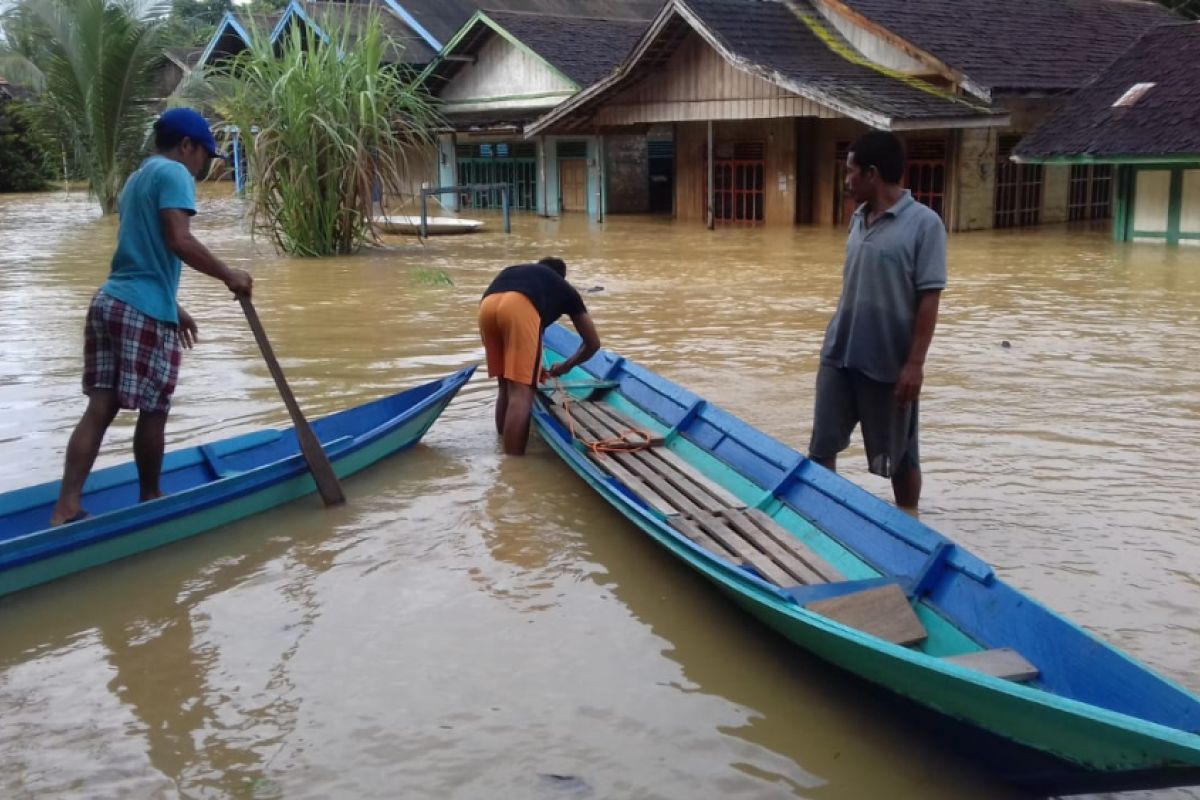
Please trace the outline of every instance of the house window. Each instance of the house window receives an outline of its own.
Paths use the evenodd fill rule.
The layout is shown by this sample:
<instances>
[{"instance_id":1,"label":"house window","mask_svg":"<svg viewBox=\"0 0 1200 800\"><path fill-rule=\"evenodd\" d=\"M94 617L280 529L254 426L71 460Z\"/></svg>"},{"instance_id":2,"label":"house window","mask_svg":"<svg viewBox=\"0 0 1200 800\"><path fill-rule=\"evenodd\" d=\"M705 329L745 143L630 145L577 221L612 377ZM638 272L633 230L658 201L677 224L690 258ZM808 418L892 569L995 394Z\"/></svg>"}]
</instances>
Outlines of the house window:
<instances>
[{"instance_id":1,"label":"house window","mask_svg":"<svg viewBox=\"0 0 1200 800\"><path fill-rule=\"evenodd\" d=\"M911 192L913 197L936 212L940 217L944 217L946 166L946 139L922 139L908 142L906 146L908 156L907 160L905 185Z\"/></svg>"},{"instance_id":2,"label":"house window","mask_svg":"<svg viewBox=\"0 0 1200 800\"><path fill-rule=\"evenodd\" d=\"M456 154L459 184L485 184L508 183L510 202L514 209L533 210L537 208L538 175L536 144L531 142L458 144ZM460 206L464 208L499 208L503 205L501 193L498 189L466 191L460 195Z\"/></svg>"},{"instance_id":3,"label":"house window","mask_svg":"<svg viewBox=\"0 0 1200 800\"><path fill-rule=\"evenodd\" d=\"M1010 161L1009 157L1021 137L1016 135L1001 136L997 152L994 228L1006 228L1036 225L1040 223L1043 191L1044 173L1042 164L1020 164Z\"/></svg>"},{"instance_id":4,"label":"house window","mask_svg":"<svg viewBox=\"0 0 1200 800\"><path fill-rule=\"evenodd\" d=\"M1105 220L1111 218L1113 183L1113 166L1104 164L1081 164L1071 166L1069 181L1069 198L1068 217L1069 221Z\"/></svg>"},{"instance_id":5,"label":"house window","mask_svg":"<svg viewBox=\"0 0 1200 800\"><path fill-rule=\"evenodd\" d=\"M760 222L764 220L765 148L763 142L753 143L724 143L716 145L714 156L714 173L713 212L715 221L742 222Z\"/></svg>"}]
</instances>

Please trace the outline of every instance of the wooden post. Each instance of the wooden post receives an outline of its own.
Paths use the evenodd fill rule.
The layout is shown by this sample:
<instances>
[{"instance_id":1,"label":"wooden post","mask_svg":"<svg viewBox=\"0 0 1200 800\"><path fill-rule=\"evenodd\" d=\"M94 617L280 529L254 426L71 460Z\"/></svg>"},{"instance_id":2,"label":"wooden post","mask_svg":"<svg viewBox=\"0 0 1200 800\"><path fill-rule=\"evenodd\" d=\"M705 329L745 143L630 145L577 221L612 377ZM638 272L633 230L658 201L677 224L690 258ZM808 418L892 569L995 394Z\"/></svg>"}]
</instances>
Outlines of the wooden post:
<instances>
[{"instance_id":1,"label":"wooden post","mask_svg":"<svg viewBox=\"0 0 1200 800\"><path fill-rule=\"evenodd\" d=\"M606 149L604 136L601 133L598 137L598 187L597 191L598 211L598 221L602 223L605 219L606 213Z\"/></svg>"},{"instance_id":2,"label":"wooden post","mask_svg":"<svg viewBox=\"0 0 1200 800\"><path fill-rule=\"evenodd\" d=\"M713 123L711 119L707 123L707 179L706 206L707 228L711 231L715 226L715 213L714 158L714 136Z\"/></svg>"},{"instance_id":3,"label":"wooden post","mask_svg":"<svg viewBox=\"0 0 1200 800\"><path fill-rule=\"evenodd\" d=\"M542 207L542 217L550 217L549 199L547 193L546 141L545 135L539 136L538 161L540 184L540 203Z\"/></svg>"}]
</instances>

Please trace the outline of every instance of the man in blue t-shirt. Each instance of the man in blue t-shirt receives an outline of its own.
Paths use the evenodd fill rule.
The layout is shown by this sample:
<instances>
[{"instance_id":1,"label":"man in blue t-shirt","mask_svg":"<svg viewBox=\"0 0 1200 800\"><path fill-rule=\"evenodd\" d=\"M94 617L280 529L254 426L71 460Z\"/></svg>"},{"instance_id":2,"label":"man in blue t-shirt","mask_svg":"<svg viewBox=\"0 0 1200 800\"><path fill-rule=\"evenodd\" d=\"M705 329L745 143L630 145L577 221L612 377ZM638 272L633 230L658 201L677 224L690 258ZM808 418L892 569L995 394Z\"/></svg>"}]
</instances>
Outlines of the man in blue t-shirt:
<instances>
[{"instance_id":1,"label":"man in blue t-shirt","mask_svg":"<svg viewBox=\"0 0 1200 800\"><path fill-rule=\"evenodd\" d=\"M139 478L140 500L144 502L161 496L159 481L164 450L165 425L177 379L182 348L192 348L197 336L197 323L176 301L182 262L225 283L236 296L250 296L253 278L246 271L227 267L190 233L190 217L195 214L195 179L205 174L211 159L220 155L207 121L193 109L179 108L166 111L154 124L156 150L127 181L119 200L120 226L109 277L93 297L86 319L83 390L89 399L87 408L69 440L59 497L50 520L51 525L75 522L88 516L81 506L81 493L107 429L121 408L139 410L134 437L134 452Z\"/></svg>"}]
</instances>

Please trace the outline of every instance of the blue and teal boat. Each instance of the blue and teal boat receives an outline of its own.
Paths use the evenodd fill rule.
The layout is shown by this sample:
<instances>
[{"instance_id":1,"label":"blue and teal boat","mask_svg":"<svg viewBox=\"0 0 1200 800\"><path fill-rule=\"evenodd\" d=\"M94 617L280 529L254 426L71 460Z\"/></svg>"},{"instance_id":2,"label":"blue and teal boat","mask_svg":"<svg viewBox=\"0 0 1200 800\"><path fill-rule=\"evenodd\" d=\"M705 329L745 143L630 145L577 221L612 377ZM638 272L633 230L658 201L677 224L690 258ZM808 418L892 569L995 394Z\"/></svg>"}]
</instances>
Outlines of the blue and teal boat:
<instances>
[{"instance_id":1,"label":"blue and teal boat","mask_svg":"<svg viewBox=\"0 0 1200 800\"><path fill-rule=\"evenodd\" d=\"M892 699L1007 782L1044 796L1200 784L1200 699L1001 580L987 563L927 526L692 393L623 358L603 351L564 377L561 388L543 393L533 418L540 435L571 468L634 525L764 623L800 647L886 691L867 693ZM556 325L545 332L545 352L552 363L575 351L578 338ZM597 440L615 444L623 427L640 431L624 440L654 443L636 454L596 445Z\"/></svg>"},{"instance_id":2,"label":"blue and teal boat","mask_svg":"<svg viewBox=\"0 0 1200 800\"><path fill-rule=\"evenodd\" d=\"M91 516L84 520L52 528L45 527L60 487L57 481L0 494L0 596L194 535L277 506L316 491L293 428L279 430L263 430L166 454L161 483L165 497L139 504L136 468L132 462L93 472L84 488L83 504ZM311 424L338 476L343 478L418 442L474 372L471 366L442 379L317 419Z\"/></svg>"}]
</instances>

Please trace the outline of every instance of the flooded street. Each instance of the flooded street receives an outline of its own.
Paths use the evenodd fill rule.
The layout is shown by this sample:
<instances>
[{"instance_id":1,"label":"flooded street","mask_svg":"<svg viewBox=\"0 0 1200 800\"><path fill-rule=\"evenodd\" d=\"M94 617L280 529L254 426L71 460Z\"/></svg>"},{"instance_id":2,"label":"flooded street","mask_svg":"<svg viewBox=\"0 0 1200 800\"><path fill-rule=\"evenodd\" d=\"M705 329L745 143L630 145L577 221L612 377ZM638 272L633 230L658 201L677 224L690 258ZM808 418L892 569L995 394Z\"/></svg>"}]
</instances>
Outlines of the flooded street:
<instances>
[{"instance_id":1,"label":"flooded street","mask_svg":"<svg viewBox=\"0 0 1200 800\"><path fill-rule=\"evenodd\" d=\"M535 439L527 459L503 459L492 425L493 384L477 375L418 447L346 481L347 506L325 511L315 497L172 546L0 599L0 798L820 798L1014 798L844 676L783 643L646 540ZM1200 491L1195 469L1200 447L1200 249L1112 244L1107 233L1045 229L952 236L950 276L923 396L924 521L992 563L1001 577L1191 689L1200 692ZM224 259L255 274L255 304L301 405L313 417L438 377L483 358L474 319L479 296L499 267L551 254L563 256L593 315L604 343L803 451L807 445L818 350L840 286L843 233L832 229L717 230L657 219L613 217L604 225L516 216L511 237L490 216L488 233L429 242L389 236L389 250L329 261L286 260L245 232L241 204L222 187L206 187L194 229ZM0 492L58 478L66 440L85 404L79 388L86 303L106 274L117 227L78 193L0 197ZM290 422L239 308L217 282L186 270L179 299L200 323L200 344L185 357L168 434L169 449ZM111 430L98 467L129 460L134 416L124 413ZM890 486L868 474L858 438L840 463L846 476L890 500ZM1200 797L1198 789L1130 795L1158 800ZM429 269L445 271L453 287L421 279Z\"/></svg>"}]
</instances>

